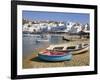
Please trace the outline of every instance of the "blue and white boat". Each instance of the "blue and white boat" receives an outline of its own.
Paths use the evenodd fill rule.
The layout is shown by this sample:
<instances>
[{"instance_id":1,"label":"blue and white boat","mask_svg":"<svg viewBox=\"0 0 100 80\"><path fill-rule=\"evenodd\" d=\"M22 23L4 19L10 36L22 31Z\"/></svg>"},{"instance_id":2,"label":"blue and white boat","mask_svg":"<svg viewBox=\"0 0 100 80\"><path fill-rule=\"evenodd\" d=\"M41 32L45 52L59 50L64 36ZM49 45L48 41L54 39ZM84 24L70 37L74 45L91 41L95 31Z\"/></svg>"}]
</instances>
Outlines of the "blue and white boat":
<instances>
[{"instance_id":1,"label":"blue and white boat","mask_svg":"<svg viewBox=\"0 0 100 80\"><path fill-rule=\"evenodd\" d=\"M66 54L56 55L51 55L43 54L39 53L38 56L38 57L40 60L49 61L70 61L72 58L72 54L70 53L66 53L68 54L64 53Z\"/></svg>"}]
</instances>

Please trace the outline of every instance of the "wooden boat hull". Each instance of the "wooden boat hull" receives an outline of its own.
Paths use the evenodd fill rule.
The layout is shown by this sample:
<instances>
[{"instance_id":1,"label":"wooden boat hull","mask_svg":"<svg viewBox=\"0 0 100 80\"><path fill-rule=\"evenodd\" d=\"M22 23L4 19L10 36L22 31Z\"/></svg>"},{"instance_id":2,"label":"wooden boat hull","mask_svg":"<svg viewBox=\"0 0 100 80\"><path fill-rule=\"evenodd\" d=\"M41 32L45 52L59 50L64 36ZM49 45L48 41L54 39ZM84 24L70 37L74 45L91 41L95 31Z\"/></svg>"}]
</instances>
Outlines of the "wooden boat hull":
<instances>
[{"instance_id":1,"label":"wooden boat hull","mask_svg":"<svg viewBox=\"0 0 100 80\"><path fill-rule=\"evenodd\" d=\"M77 54L85 52L89 50L89 49L88 45L87 47L80 49L71 51L73 55L74 54Z\"/></svg>"},{"instance_id":2,"label":"wooden boat hull","mask_svg":"<svg viewBox=\"0 0 100 80\"><path fill-rule=\"evenodd\" d=\"M70 53L68 53L64 55L57 55L53 56L55 55L50 55L38 54L38 58L41 60L48 61L68 61L72 59L72 54Z\"/></svg>"}]
</instances>

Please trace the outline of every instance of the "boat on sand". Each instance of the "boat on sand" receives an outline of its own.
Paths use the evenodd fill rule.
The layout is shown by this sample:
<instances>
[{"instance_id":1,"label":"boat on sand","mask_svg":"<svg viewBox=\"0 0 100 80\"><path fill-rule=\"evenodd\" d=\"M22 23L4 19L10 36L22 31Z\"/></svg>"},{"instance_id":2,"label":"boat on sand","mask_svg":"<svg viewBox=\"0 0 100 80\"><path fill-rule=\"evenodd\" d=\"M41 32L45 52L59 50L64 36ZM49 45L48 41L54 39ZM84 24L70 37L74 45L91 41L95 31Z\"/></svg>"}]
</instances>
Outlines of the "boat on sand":
<instances>
[{"instance_id":1,"label":"boat on sand","mask_svg":"<svg viewBox=\"0 0 100 80\"><path fill-rule=\"evenodd\" d=\"M45 52L41 52L38 54L38 58L41 60L48 61L70 61L72 58L72 54L71 53L67 53L67 54L64 52L52 52L49 51Z\"/></svg>"},{"instance_id":2,"label":"boat on sand","mask_svg":"<svg viewBox=\"0 0 100 80\"><path fill-rule=\"evenodd\" d=\"M71 52L73 54L77 54L82 53L89 50L89 44L85 43L80 43L82 44L65 44L55 45L51 45L46 49L52 51L67 52L65 53Z\"/></svg>"},{"instance_id":3,"label":"boat on sand","mask_svg":"<svg viewBox=\"0 0 100 80\"><path fill-rule=\"evenodd\" d=\"M72 44L68 45L64 44L65 45L51 45L45 50L38 53L38 55L39 59L47 61L60 61L71 60L72 59L72 55L74 54L78 54L83 52L88 51L89 45L87 44L81 43L83 44L78 44L76 45Z\"/></svg>"}]
</instances>

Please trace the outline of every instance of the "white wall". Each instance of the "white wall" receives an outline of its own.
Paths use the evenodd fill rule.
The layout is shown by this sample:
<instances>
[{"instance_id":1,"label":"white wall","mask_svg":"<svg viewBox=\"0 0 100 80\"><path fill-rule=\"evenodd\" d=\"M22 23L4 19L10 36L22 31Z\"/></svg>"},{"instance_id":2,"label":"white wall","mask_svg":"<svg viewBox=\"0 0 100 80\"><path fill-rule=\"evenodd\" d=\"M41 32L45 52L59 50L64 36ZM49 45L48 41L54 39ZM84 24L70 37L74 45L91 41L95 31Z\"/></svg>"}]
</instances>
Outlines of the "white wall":
<instances>
[{"instance_id":1,"label":"white wall","mask_svg":"<svg viewBox=\"0 0 100 80\"><path fill-rule=\"evenodd\" d=\"M0 80L10 80L10 64L11 66L10 61L11 57L10 56L10 34L11 30L10 21L11 16L10 15L10 0L0 0ZM48 78L34 79L35 80L98 80L100 79L99 75L100 77L100 69L99 70L99 74L97 75L92 75L76 76L72 76L62 77ZM66 3L82 4L93 4L93 5L97 4L99 8L98 14L100 14L100 6L99 4L100 2L99 0L32 0L35 1L40 1L51 2ZM100 23L99 22L98 27L99 25L98 30L100 30ZM99 58L99 62L100 60L100 54L98 54ZM98 16L99 18L98 22L99 20L100 22L100 15ZM100 34L100 31L98 31L98 34ZM100 67L100 63L97 64L99 64L99 68ZM97 53L100 53L100 51L99 49L99 52ZM100 44L100 43L100 41L99 41L98 45L99 43ZM99 47L100 50L100 45ZM100 40L100 36L99 39ZM28 78L27 80L29 80Z\"/></svg>"}]
</instances>

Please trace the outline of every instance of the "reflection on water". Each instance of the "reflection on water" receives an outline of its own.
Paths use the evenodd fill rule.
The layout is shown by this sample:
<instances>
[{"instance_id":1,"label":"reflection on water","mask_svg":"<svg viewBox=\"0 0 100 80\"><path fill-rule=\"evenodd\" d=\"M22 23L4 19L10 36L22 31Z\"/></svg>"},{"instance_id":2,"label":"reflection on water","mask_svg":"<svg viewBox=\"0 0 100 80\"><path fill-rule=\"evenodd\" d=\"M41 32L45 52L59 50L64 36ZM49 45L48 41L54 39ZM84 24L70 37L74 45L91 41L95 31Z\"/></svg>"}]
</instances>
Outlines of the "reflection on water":
<instances>
[{"instance_id":1,"label":"reflection on water","mask_svg":"<svg viewBox=\"0 0 100 80\"><path fill-rule=\"evenodd\" d=\"M37 49L42 48L42 49L45 48L43 49L47 48L50 44L57 44L62 43L66 43L66 41L62 40L62 35L56 34L46 34L48 35L44 34L40 35L42 34L23 34L23 55L26 56L33 53L31 52Z\"/></svg>"}]
</instances>

